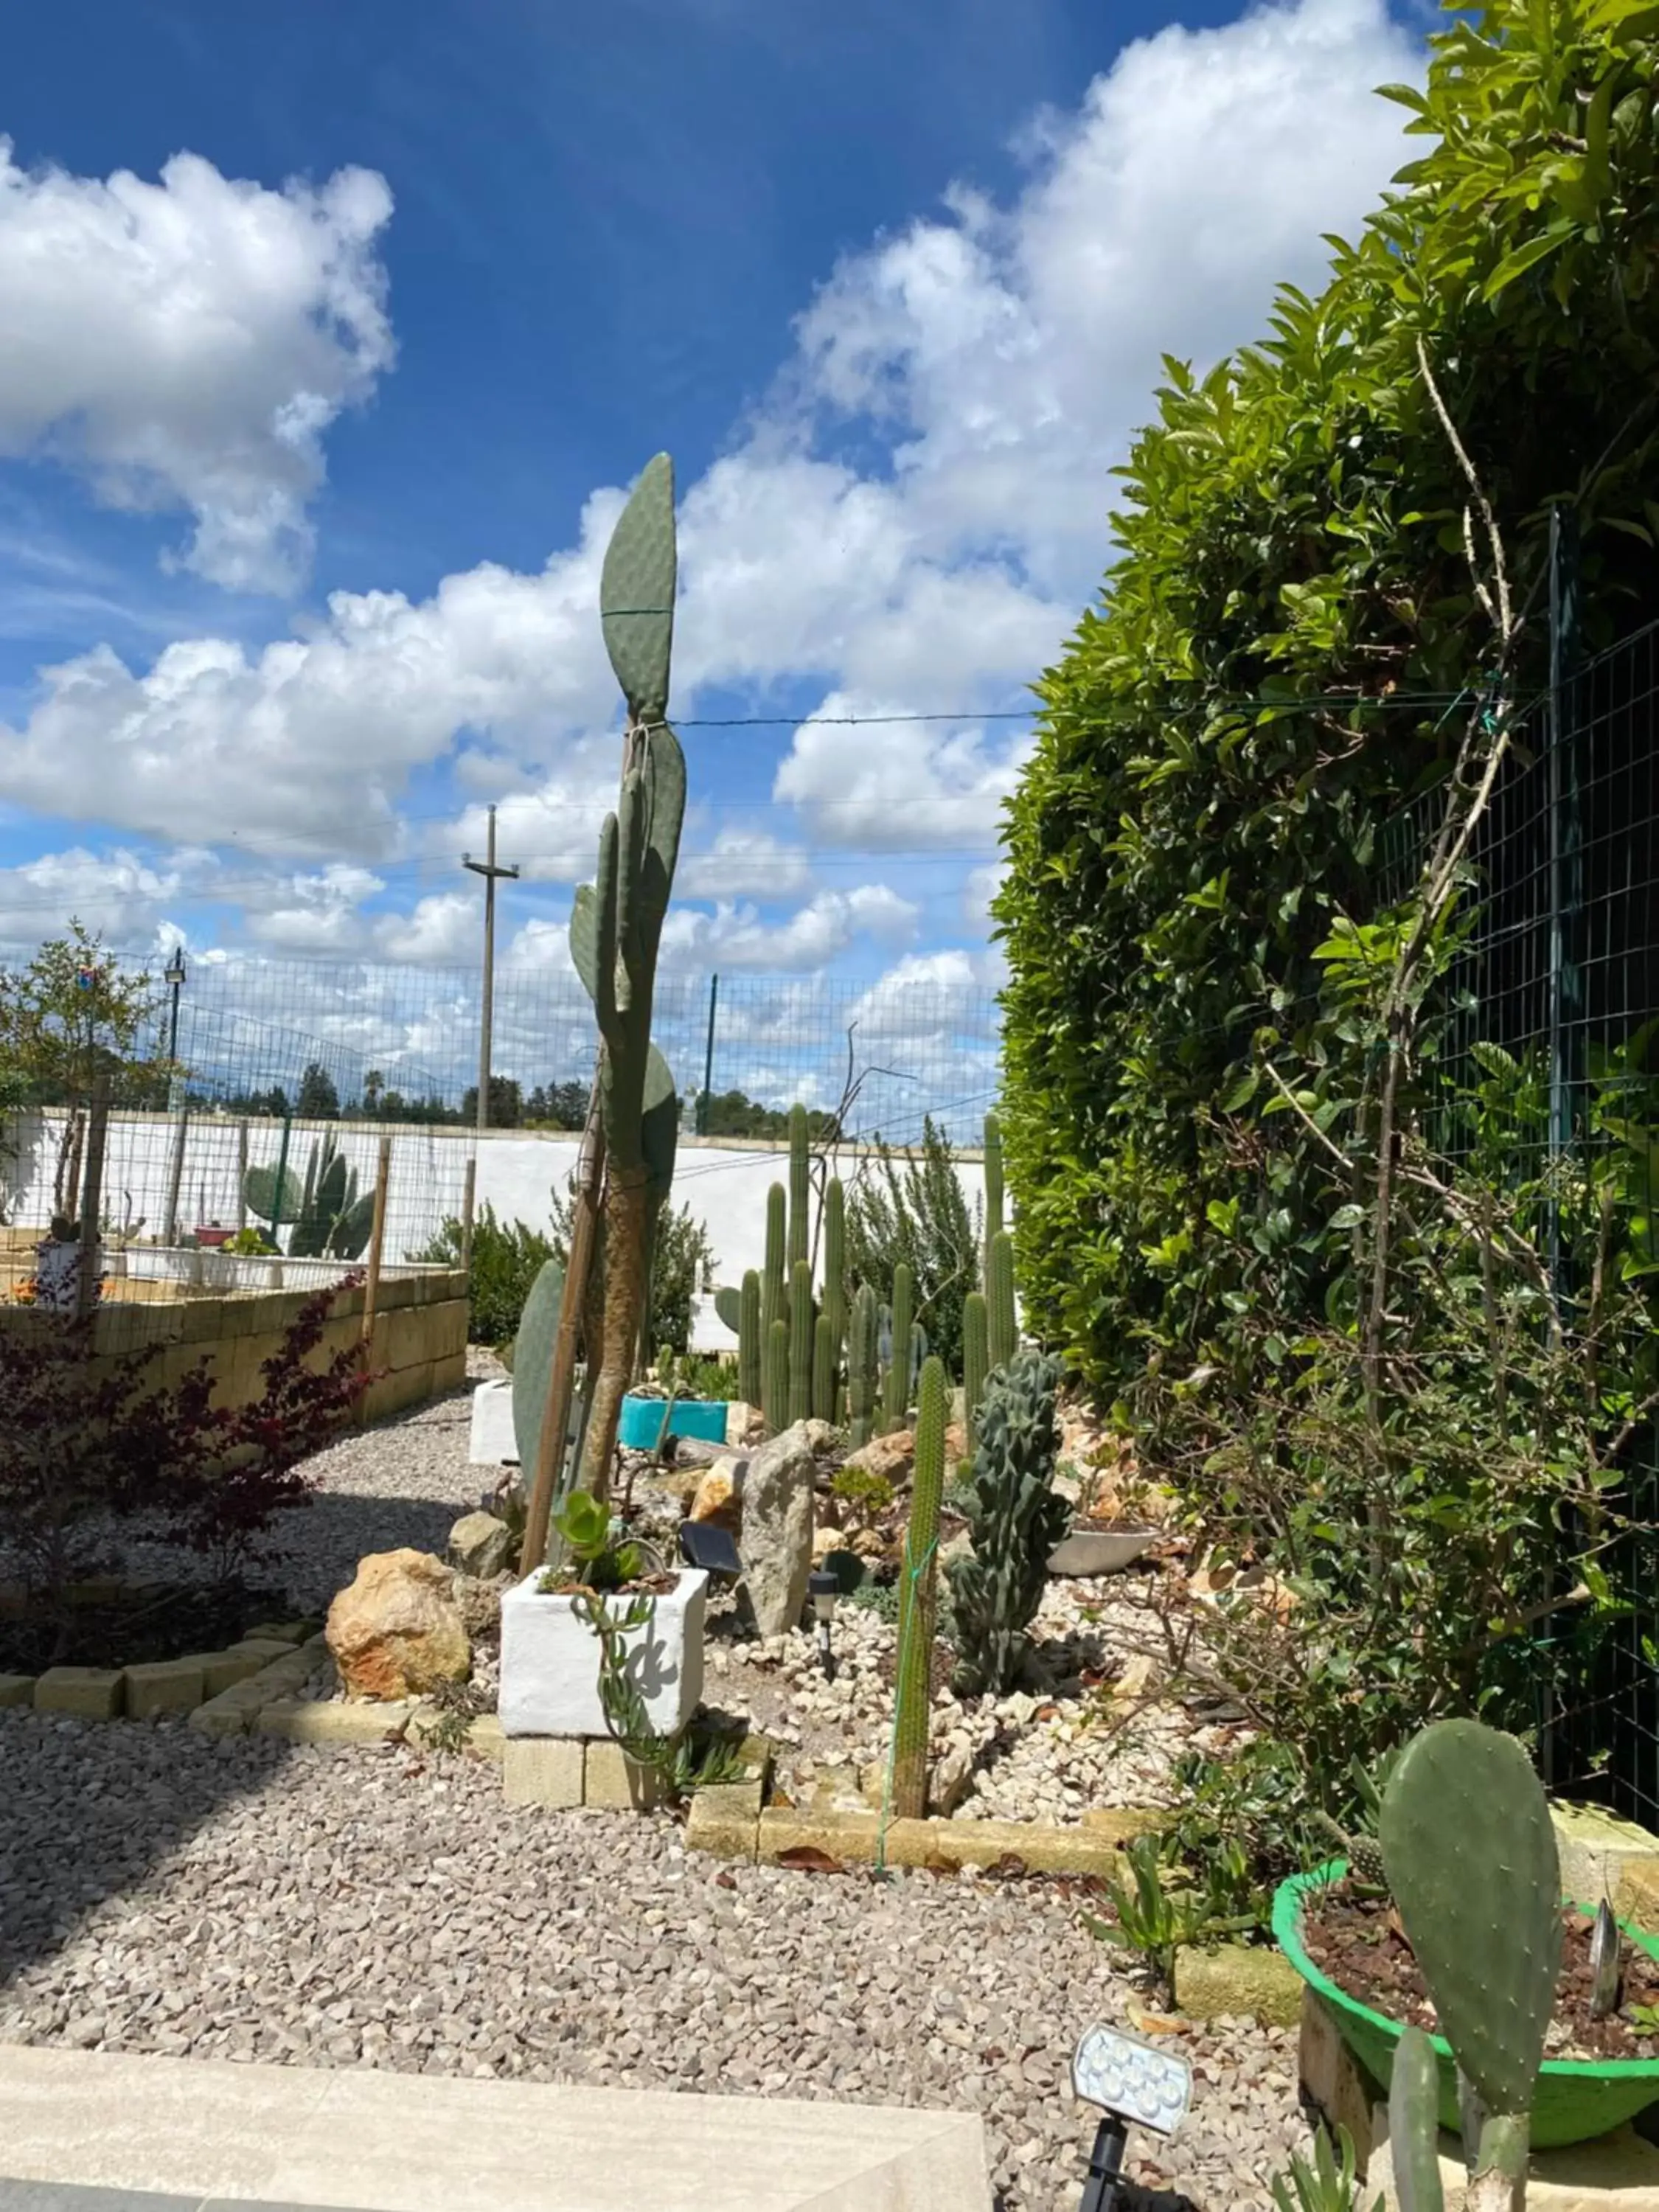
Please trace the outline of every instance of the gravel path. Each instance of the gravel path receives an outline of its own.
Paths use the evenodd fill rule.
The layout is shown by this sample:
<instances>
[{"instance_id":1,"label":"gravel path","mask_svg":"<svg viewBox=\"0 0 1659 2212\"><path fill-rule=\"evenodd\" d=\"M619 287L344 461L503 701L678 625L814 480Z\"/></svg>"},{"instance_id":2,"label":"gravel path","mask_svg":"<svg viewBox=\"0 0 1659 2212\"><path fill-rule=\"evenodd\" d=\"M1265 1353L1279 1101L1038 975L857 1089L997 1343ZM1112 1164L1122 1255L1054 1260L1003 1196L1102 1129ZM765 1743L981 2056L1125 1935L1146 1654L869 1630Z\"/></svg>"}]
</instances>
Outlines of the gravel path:
<instances>
[{"instance_id":1,"label":"gravel path","mask_svg":"<svg viewBox=\"0 0 1659 2212\"><path fill-rule=\"evenodd\" d=\"M82 2047L978 2108L987 2115L1001 2212L1073 2212L1093 2125L1068 2091L1070 2048L1091 2020L1132 2021L1142 1996L1056 1885L901 1874L891 1881L722 1864L688 1855L670 1819L508 1809L493 1766L407 1750L318 1751L257 1738L207 1741L179 1725L100 1727L0 1711L0 2039ZM449 1525L488 1480L466 1464L467 1399L459 1395L342 1442L320 1456L316 1502L291 1520L282 1572L297 1610L322 1611L364 1553L407 1544L441 1553ZM1134 2167L1143 2179L1185 2187L1206 2212L1267 2212L1267 2178L1306 2136L1295 2102L1293 2039L1247 2024L1217 2023L1180 2038L1199 2075L1194 2115L1167 2150L1142 2137ZM731 1653L719 1687L729 1692L752 1670ZM1004 1778L975 1809L1001 1809Z\"/></svg>"},{"instance_id":2,"label":"gravel path","mask_svg":"<svg viewBox=\"0 0 1659 2212\"><path fill-rule=\"evenodd\" d=\"M1123 2020L1135 1994L1053 1887L956 1878L816 1875L690 1857L666 1819L507 1809L493 1767L399 1752L292 1749L260 1738L205 1741L179 1725L100 1727L0 1711L0 2038L23 2042L637 2086L976 2107L987 2114L1002 2212L1071 2212L1092 2128L1065 2084L1070 2046L1092 2018ZM1208 2212L1267 2206L1265 2174L1301 2136L1288 2035L1216 2028L1182 2038L1201 2075L1194 2118L1166 2153L1142 2140L1139 2173L1176 2181Z\"/></svg>"}]
</instances>

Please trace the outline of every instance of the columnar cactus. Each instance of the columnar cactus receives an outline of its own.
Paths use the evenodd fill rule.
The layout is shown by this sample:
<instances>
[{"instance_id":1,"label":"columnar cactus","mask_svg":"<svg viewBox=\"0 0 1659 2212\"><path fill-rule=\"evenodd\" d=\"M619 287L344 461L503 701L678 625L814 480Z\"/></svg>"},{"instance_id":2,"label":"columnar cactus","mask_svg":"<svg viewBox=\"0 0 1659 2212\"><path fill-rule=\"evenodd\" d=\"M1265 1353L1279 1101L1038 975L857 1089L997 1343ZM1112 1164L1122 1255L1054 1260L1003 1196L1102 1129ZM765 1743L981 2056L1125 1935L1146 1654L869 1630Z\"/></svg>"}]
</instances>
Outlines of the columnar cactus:
<instances>
[{"instance_id":1,"label":"columnar cactus","mask_svg":"<svg viewBox=\"0 0 1659 2212\"><path fill-rule=\"evenodd\" d=\"M1389 1883L1405 1933L1432 1996L1440 2028L1482 2111L1467 2201L1471 2212L1512 2212L1524 2203L1531 2107L1554 2000L1561 1948L1560 1876L1555 1838L1546 1796L1527 1754L1515 1740L1473 1721L1435 1723L1407 1744L1384 1792L1378 1828ZM1438 2119L1419 2091L1412 2107L1418 2136L1432 2138Z\"/></svg>"},{"instance_id":2,"label":"columnar cactus","mask_svg":"<svg viewBox=\"0 0 1659 2212\"><path fill-rule=\"evenodd\" d=\"M835 1360L839 1364L846 1341L847 1317L845 1262L845 1194L840 1178L832 1178L826 1188L823 1221L823 1263L822 1296L823 1312L830 1322Z\"/></svg>"},{"instance_id":3,"label":"columnar cactus","mask_svg":"<svg viewBox=\"0 0 1659 2212\"><path fill-rule=\"evenodd\" d=\"M963 1300L963 1387L966 1455L971 1464L976 1450L979 1412L989 1370L987 1301L982 1292L972 1291Z\"/></svg>"},{"instance_id":4,"label":"columnar cactus","mask_svg":"<svg viewBox=\"0 0 1659 2212\"><path fill-rule=\"evenodd\" d=\"M900 1261L895 1267L892 1288L890 1346L883 1413L889 1431L902 1427L908 1407L913 1339L913 1278L908 1264Z\"/></svg>"},{"instance_id":5,"label":"columnar cactus","mask_svg":"<svg viewBox=\"0 0 1659 2212\"><path fill-rule=\"evenodd\" d=\"M787 1322L781 1318L774 1322L766 1340L762 1389L762 1408L767 1428L775 1434L787 1427L790 1385L790 1334Z\"/></svg>"},{"instance_id":6,"label":"columnar cactus","mask_svg":"<svg viewBox=\"0 0 1659 2212\"><path fill-rule=\"evenodd\" d=\"M757 1271L751 1269L745 1272L738 1299L738 1397L752 1407L760 1404L762 1381L761 1279Z\"/></svg>"},{"instance_id":7,"label":"columnar cactus","mask_svg":"<svg viewBox=\"0 0 1659 2212\"><path fill-rule=\"evenodd\" d=\"M988 1246L987 1298L988 1310L988 1355L992 1370L1005 1367L1013 1357L1018 1346L1017 1318L1014 1292L1012 1239L1006 1230L998 1231Z\"/></svg>"},{"instance_id":8,"label":"columnar cactus","mask_svg":"<svg viewBox=\"0 0 1659 2212\"><path fill-rule=\"evenodd\" d=\"M787 1276L786 1268L787 1201L783 1186L775 1183L769 1188L762 1291L762 1328L763 1342L769 1340L775 1321L787 1318Z\"/></svg>"},{"instance_id":9,"label":"columnar cactus","mask_svg":"<svg viewBox=\"0 0 1659 2212\"><path fill-rule=\"evenodd\" d=\"M873 1432L878 1387L878 1310L873 1289L868 1284L860 1286L853 1301L848 1354L848 1390L850 1442L855 1450L869 1442Z\"/></svg>"},{"instance_id":10,"label":"columnar cactus","mask_svg":"<svg viewBox=\"0 0 1659 2212\"><path fill-rule=\"evenodd\" d=\"M994 1112L986 1115L983 1127L983 1170L985 1203L983 1272L987 1291L990 1288L992 1245L994 1238L1004 1231L1004 1177L1002 1146L999 1118Z\"/></svg>"},{"instance_id":11,"label":"columnar cactus","mask_svg":"<svg viewBox=\"0 0 1659 2212\"><path fill-rule=\"evenodd\" d=\"M805 1258L793 1264L788 1322L789 1335L788 1419L791 1425L811 1416L815 1328L811 1267Z\"/></svg>"},{"instance_id":12,"label":"columnar cactus","mask_svg":"<svg viewBox=\"0 0 1659 2212\"><path fill-rule=\"evenodd\" d=\"M1403 2028L1393 2057L1389 2103L1389 2136L1394 2172L1395 2193L1401 2212L1443 2212L1443 2197L1439 2172L1438 2061L1429 2036L1420 2028L1409 2025Z\"/></svg>"},{"instance_id":13,"label":"columnar cactus","mask_svg":"<svg viewBox=\"0 0 1659 2212\"><path fill-rule=\"evenodd\" d=\"M1055 1413L1060 1369L1056 1359L1035 1352L1022 1352L990 1375L981 1405L978 1443L969 1480L969 1529L971 1550L951 1565L952 1604L960 1658L955 1681L960 1695L1006 1694L1016 1686L1030 1647L1029 1627L1042 1600L1049 1553L1067 1528L1070 1504L1051 1488L1059 1444Z\"/></svg>"},{"instance_id":14,"label":"columnar cactus","mask_svg":"<svg viewBox=\"0 0 1659 2212\"><path fill-rule=\"evenodd\" d=\"M920 1818L925 1814L932 1698L931 1673L936 1613L939 1516L944 1483L946 1383L942 1361L933 1357L925 1361L920 1379L911 1505L901 1576L892 1765L891 1809L899 1818Z\"/></svg>"},{"instance_id":15,"label":"columnar cactus","mask_svg":"<svg viewBox=\"0 0 1659 2212\"><path fill-rule=\"evenodd\" d=\"M836 1413L837 1382L836 1347L830 1318L826 1313L819 1312L815 1324L811 1390L811 1413L815 1419L833 1423Z\"/></svg>"},{"instance_id":16,"label":"columnar cactus","mask_svg":"<svg viewBox=\"0 0 1659 2212\"><path fill-rule=\"evenodd\" d=\"M791 1108L788 1117L790 1152L788 1205L787 1260L791 1269L811 1257L811 1190L808 1116L805 1106L798 1103Z\"/></svg>"}]
</instances>

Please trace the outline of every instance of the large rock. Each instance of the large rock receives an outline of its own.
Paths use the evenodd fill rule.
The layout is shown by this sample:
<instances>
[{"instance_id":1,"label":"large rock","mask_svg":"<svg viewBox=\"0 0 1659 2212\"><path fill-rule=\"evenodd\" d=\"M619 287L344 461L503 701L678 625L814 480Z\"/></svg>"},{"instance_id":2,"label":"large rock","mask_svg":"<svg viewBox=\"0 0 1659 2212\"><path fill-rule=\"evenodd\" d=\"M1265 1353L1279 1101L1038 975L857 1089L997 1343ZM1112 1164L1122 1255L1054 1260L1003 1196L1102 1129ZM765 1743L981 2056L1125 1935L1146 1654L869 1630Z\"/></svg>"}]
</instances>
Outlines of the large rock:
<instances>
[{"instance_id":1,"label":"large rock","mask_svg":"<svg viewBox=\"0 0 1659 2212\"><path fill-rule=\"evenodd\" d=\"M763 1636L781 1636L799 1625L812 1559L815 1463L808 1425L801 1422L762 1445L750 1456L742 1485L743 1519L739 1547L748 1599L757 1628Z\"/></svg>"},{"instance_id":2,"label":"large rock","mask_svg":"<svg viewBox=\"0 0 1659 2212\"><path fill-rule=\"evenodd\" d=\"M349 1697L396 1699L426 1694L445 1682L466 1680L471 1655L463 1615L454 1598L452 1571L435 1557L410 1548L363 1558L353 1583L337 1595L330 1608L325 1633L343 1685Z\"/></svg>"},{"instance_id":3,"label":"large rock","mask_svg":"<svg viewBox=\"0 0 1659 2212\"><path fill-rule=\"evenodd\" d=\"M897 1487L908 1480L914 1461L915 1439L911 1430L902 1430L873 1438L848 1457L844 1466L884 1477Z\"/></svg>"},{"instance_id":4,"label":"large rock","mask_svg":"<svg viewBox=\"0 0 1659 2212\"><path fill-rule=\"evenodd\" d=\"M742 1520L746 1461L728 1457L706 1472L701 1479L691 1502L688 1517L694 1522L705 1522L727 1529L735 1538L738 1532Z\"/></svg>"},{"instance_id":5,"label":"large rock","mask_svg":"<svg viewBox=\"0 0 1659 2212\"><path fill-rule=\"evenodd\" d=\"M491 1578L507 1570L517 1548L507 1524L494 1516L480 1510L468 1513L453 1525L447 1542L450 1564L461 1573L484 1579Z\"/></svg>"}]
</instances>

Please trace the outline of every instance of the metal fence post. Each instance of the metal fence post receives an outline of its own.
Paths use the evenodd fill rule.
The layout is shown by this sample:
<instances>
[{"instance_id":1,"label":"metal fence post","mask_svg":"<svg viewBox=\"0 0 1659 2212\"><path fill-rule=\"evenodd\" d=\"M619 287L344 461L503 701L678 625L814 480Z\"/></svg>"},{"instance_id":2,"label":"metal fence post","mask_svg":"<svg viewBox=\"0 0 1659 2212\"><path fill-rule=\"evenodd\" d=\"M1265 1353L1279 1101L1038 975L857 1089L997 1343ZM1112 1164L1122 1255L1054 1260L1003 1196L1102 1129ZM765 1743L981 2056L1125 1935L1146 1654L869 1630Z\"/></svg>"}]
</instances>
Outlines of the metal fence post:
<instances>
[{"instance_id":1,"label":"metal fence post","mask_svg":"<svg viewBox=\"0 0 1659 2212\"><path fill-rule=\"evenodd\" d=\"M1553 1167L1572 1152L1581 1134L1585 1006L1579 936L1583 902L1583 832L1574 681L1580 657L1581 592L1577 520L1570 512L1559 507L1552 512L1550 541L1550 722L1547 787L1549 833L1548 1023L1549 1083L1548 1152ZM1549 1224L1549 1267L1558 1303L1565 1293L1559 1214L1552 1202Z\"/></svg>"}]
</instances>

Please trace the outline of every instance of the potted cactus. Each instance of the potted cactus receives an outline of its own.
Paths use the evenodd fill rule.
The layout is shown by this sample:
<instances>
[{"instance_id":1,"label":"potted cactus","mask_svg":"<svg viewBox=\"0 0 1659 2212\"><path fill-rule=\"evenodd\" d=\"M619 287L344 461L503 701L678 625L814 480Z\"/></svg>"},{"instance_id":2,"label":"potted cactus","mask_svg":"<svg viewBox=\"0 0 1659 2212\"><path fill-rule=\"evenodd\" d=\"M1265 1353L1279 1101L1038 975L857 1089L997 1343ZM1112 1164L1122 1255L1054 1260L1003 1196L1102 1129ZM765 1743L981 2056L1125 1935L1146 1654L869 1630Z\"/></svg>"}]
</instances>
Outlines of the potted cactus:
<instances>
[{"instance_id":1,"label":"potted cactus","mask_svg":"<svg viewBox=\"0 0 1659 2212\"><path fill-rule=\"evenodd\" d=\"M1381 2084L1393 2083L1389 2130L1397 2188L1421 2212L1439 2203L1435 2146L1439 2128L1461 2130L1464 2112L1475 2113L1464 2148L1473 2177L1467 2201L1474 2212L1507 2212L1523 2203L1528 2150L1589 2141L1617 2127L1659 2098L1659 2057L1546 2058L1567 1913L1597 1917L1583 1904L1563 1905L1555 1840L1546 1796L1525 1752L1515 1740L1472 1721L1438 1722L1413 1738L1395 1764L1381 1802L1379 1865L1367 1850L1365 1873L1382 1876L1433 2007L1438 2030L1432 2036L1383 2012L1343 1987L1310 1953L1322 1906L1348 1869L1344 1858L1280 1885L1273 1921L1278 1940L1363 2066ZM1625 1929L1632 1950L1659 1960L1659 1941Z\"/></svg>"}]
</instances>

